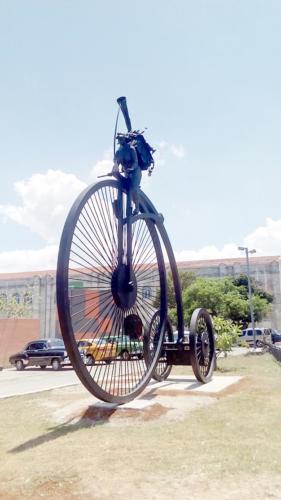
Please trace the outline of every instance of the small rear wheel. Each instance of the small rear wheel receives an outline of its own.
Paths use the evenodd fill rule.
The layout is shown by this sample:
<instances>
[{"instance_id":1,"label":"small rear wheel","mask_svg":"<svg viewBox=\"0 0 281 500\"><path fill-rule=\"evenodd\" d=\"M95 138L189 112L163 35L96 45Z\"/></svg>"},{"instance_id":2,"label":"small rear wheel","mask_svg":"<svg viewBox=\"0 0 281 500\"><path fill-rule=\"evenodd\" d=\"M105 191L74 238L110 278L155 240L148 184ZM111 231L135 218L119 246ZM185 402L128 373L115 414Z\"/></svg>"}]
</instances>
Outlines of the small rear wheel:
<instances>
[{"instance_id":1,"label":"small rear wheel","mask_svg":"<svg viewBox=\"0 0 281 500\"><path fill-rule=\"evenodd\" d=\"M172 365L167 365L167 357L164 349L162 349L158 362L152 376L153 379L159 382L161 382L168 378L170 374L172 369ZM157 336L159 336L160 318L160 311L157 311L154 315L151 322L150 327L149 337L152 343L155 339L157 344ZM173 331L171 321L167 317L166 324L164 335L164 341L173 342Z\"/></svg>"},{"instance_id":2,"label":"small rear wheel","mask_svg":"<svg viewBox=\"0 0 281 500\"><path fill-rule=\"evenodd\" d=\"M192 367L197 380L204 383L208 382L212 376L215 364L215 341L211 317L205 309L199 308L193 312L191 319L189 339L190 345L190 355Z\"/></svg>"}]
</instances>

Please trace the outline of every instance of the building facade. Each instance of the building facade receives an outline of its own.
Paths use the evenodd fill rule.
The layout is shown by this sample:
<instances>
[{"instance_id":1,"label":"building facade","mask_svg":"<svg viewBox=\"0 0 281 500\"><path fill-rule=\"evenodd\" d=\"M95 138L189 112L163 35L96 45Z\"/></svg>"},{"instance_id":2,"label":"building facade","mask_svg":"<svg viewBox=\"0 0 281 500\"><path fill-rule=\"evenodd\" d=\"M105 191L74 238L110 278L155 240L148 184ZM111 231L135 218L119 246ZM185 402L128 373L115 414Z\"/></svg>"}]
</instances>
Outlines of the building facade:
<instances>
[{"instance_id":1,"label":"building facade","mask_svg":"<svg viewBox=\"0 0 281 500\"><path fill-rule=\"evenodd\" d=\"M34 328L32 338L51 338L60 336L56 305L56 283L55 271L41 271L39 272L32 272L0 274L0 298L5 301L12 297L17 303L26 302L29 319L33 320ZM271 315L263 321L263 325L277 329L281 328L281 259L279 255L270 257L250 257L250 275L267 291L273 294L274 300ZM246 262L244 258L180 262L178 262L178 271L191 271L200 277L215 278L230 276L237 276L241 274L247 274ZM4 339L8 334L0 331L0 342L22 348L23 342L19 335L20 328L16 328L17 334L12 344L10 339ZM73 292L75 295L77 287L83 289L83 278L76 276L73 285ZM152 295L151 289L146 285L144 299ZM3 330L3 315L0 310L0 330ZM11 331L6 327L6 332Z\"/></svg>"}]
</instances>

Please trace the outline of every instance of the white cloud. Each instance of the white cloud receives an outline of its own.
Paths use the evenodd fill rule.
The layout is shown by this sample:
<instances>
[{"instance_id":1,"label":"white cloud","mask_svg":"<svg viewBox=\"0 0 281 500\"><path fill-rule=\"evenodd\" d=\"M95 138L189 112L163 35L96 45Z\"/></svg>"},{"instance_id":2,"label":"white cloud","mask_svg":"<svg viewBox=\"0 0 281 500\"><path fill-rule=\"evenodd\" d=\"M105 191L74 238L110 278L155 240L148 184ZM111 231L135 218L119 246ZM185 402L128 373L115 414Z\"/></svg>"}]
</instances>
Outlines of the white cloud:
<instances>
[{"instance_id":1,"label":"white cloud","mask_svg":"<svg viewBox=\"0 0 281 500\"><path fill-rule=\"evenodd\" d=\"M160 158L160 161L165 162L165 160L163 160L163 154L167 155L171 154L177 158L177 159L181 159L185 157L185 149L183 145L179 144L180 145L170 144L164 140L162 140L158 143L157 148L158 154Z\"/></svg>"},{"instance_id":2,"label":"white cloud","mask_svg":"<svg viewBox=\"0 0 281 500\"><path fill-rule=\"evenodd\" d=\"M91 179L96 180L100 180L97 178L101 175L105 175L111 172L113 165L113 161L107 158L104 158L104 159L97 162L93 167L90 173Z\"/></svg>"},{"instance_id":3,"label":"white cloud","mask_svg":"<svg viewBox=\"0 0 281 500\"><path fill-rule=\"evenodd\" d=\"M250 248L255 248L258 254L269 255L281 255L281 220L274 220L267 217L265 225L257 228L250 234L245 238L245 246L248 246Z\"/></svg>"},{"instance_id":4,"label":"white cloud","mask_svg":"<svg viewBox=\"0 0 281 500\"><path fill-rule=\"evenodd\" d=\"M219 250L215 245L205 246L198 250L187 250L176 252L176 260L179 261L208 260L219 259L227 258L240 257L242 253L237 250L237 245L233 244L226 244Z\"/></svg>"},{"instance_id":5,"label":"white cloud","mask_svg":"<svg viewBox=\"0 0 281 500\"><path fill-rule=\"evenodd\" d=\"M39 250L8 251L0 253L0 272L14 272L52 269L56 268L58 244L64 222L71 206L79 193L85 188L86 184L72 174L67 174L58 170L50 170L45 174L34 174L28 179L15 183L15 190L21 201L18 205L0 205L0 214L5 222L11 220L25 226L42 237L49 244ZM274 220L268 216L264 225L258 227L236 243L227 243L220 248L215 245L208 245L198 249L191 249L175 252L177 261L218 259L236 257L244 255L237 249L238 244L256 249L258 255L281 255L281 220ZM107 152L101 161L96 164L92 171L92 175L96 175L99 171L102 175L111 169L112 163ZM145 174L142 181L148 186L150 179ZM166 144L162 143L161 154L166 150Z\"/></svg>"},{"instance_id":6,"label":"white cloud","mask_svg":"<svg viewBox=\"0 0 281 500\"><path fill-rule=\"evenodd\" d=\"M181 145L176 146L176 145L172 144L170 148L171 153L178 158L181 159L185 156L185 151L183 146Z\"/></svg>"},{"instance_id":7,"label":"white cloud","mask_svg":"<svg viewBox=\"0 0 281 500\"><path fill-rule=\"evenodd\" d=\"M0 212L5 218L27 227L33 232L39 235L49 243L56 243L60 236L65 219L70 208L77 196L87 185L72 174L67 174L59 170L48 170L46 174L34 174L27 180L16 182L14 188L21 201L20 205L0 205Z\"/></svg>"},{"instance_id":8,"label":"white cloud","mask_svg":"<svg viewBox=\"0 0 281 500\"><path fill-rule=\"evenodd\" d=\"M55 270L57 265L58 245L50 245L38 250L27 250L3 252L0 252L0 273L7 273L20 272L44 270Z\"/></svg>"},{"instance_id":9,"label":"white cloud","mask_svg":"<svg viewBox=\"0 0 281 500\"><path fill-rule=\"evenodd\" d=\"M185 250L176 252L176 259L179 261L219 259L241 257L243 256L243 252L238 250L238 246L245 246L251 249L256 249L256 256L277 255L281 255L281 220L274 220L268 217L264 226L259 226L251 233L244 238L244 240L234 243L227 244L220 248L213 245L203 247L197 250Z\"/></svg>"}]
</instances>

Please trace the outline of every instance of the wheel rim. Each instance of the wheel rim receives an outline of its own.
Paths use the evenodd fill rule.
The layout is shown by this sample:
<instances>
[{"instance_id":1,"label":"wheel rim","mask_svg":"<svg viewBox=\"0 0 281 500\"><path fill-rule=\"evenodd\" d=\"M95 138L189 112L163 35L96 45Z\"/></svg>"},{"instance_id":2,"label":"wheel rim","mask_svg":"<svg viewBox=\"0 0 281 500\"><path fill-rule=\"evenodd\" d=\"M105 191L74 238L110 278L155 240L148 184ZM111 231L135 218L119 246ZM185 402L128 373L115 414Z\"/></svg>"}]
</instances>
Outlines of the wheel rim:
<instances>
[{"instance_id":1,"label":"wheel rim","mask_svg":"<svg viewBox=\"0 0 281 500\"><path fill-rule=\"evenodd\" d=\"M145 361L143 356L121 360L117 354L124 342L124 323L127 316L134 315L138 317L142 326L142 335L137 338L131 335L129 353L143 348L143 337L147 337L148 327L155 310L154 304L157 293L161 294L161 302L165 303L165 273L163 257L157 233L153 223L149 220L139 219L134 222L132 228L132 254L133 278L136 282L135 297L130 296L128 303L120 297L116 300L117 290L116 280L122 280L122 272L116 271L118 260L118 222L114 212L114 202L117 198L118 186L117 181L105 181L88 189L80 196L70 212L63 231L58 259L57 282L57 302L62 333L72 364L84 385L96 396L106 401L121 403L128 401L137 395L150 380L160 347L153 353L149 363ZM95 365L87 368L83 362L77 348L76 341L85 337L98 345L99 350ZM163 330L165 312L162 307L161 325ZM109 358L111 363L105 363Z\"/></svg>"},{"instance_id":2,"label":"wheel rim","mask_svg":"<svg viewBox=\"0 0 281 500\"><path fill-rule=\"evenodd\" d=\"M215 353L215 345L214 336L211 318L207 311L204 309L196 309L191 318L189 339L190 341L190 351L192 367L196 377L198 380L205 383L211 378L214 369Z\"/></svg>"}]
</instances>

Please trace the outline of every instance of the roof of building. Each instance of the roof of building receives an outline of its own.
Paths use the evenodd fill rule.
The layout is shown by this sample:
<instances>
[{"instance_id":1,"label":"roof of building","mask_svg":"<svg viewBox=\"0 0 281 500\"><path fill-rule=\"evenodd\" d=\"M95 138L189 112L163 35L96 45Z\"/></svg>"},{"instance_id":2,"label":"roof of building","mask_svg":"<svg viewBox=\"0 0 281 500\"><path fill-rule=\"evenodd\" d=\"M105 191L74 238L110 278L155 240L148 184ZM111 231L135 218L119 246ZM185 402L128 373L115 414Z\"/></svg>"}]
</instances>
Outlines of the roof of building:
<instances>
[{"instance_id":1,"label":"roof of building","mask_svg":"<svg viewBox=\"0 0 281 500\"><path fill-rule=\"evenodd\" d=\"M195 268L212 267L216 267L220 265L231 266L238 264L242 265L246 263L245 257L241 257L237 258L217 259L210 260L206 260L180 261L176 263L179 269L185 268L189 268L193 269ZM276 256L260 256L250 257L250 262L256 265L259 264L263 264L263 265L278 261L279 262L281 257L278 255Z\"/></svg>"},{"instance_id":2,"label":"roof of building","mask_svg":"<svg viewBox=\"0 0 281 500\"><path fill-rule=\"evenodd\" d=\"M212 267L217 267L221 265L230 266L237 264L245 264L245 257L240 257L238 258L217 259L209 260L204 260L182 261L177 262L178 269L192 269ZM57 271L53 270L42 270L38 271L21 272L9 273L0 273L0 280L6 280L23 279L34 278L38 277L41 278L47 276L55 277ZM281 258L279 254L276 256L260 256L250 257L250 263L257 265L264 265L269 264L273 262L279 262Z\"/></svg>"},{"instance_id":3,"label":"roof of building","mask_svg":"<svg viewBox=\"0 0 281 500\"><path fill-rule=\"evenodd\" d=\"M45 275L49 275L53 277L55 276L56 272L55 270L41 270L39 271L20 272L10 273L0 273L0 280L25 279L39 277L41 278L47 276Z\"/></svg>"}]
</instances>

